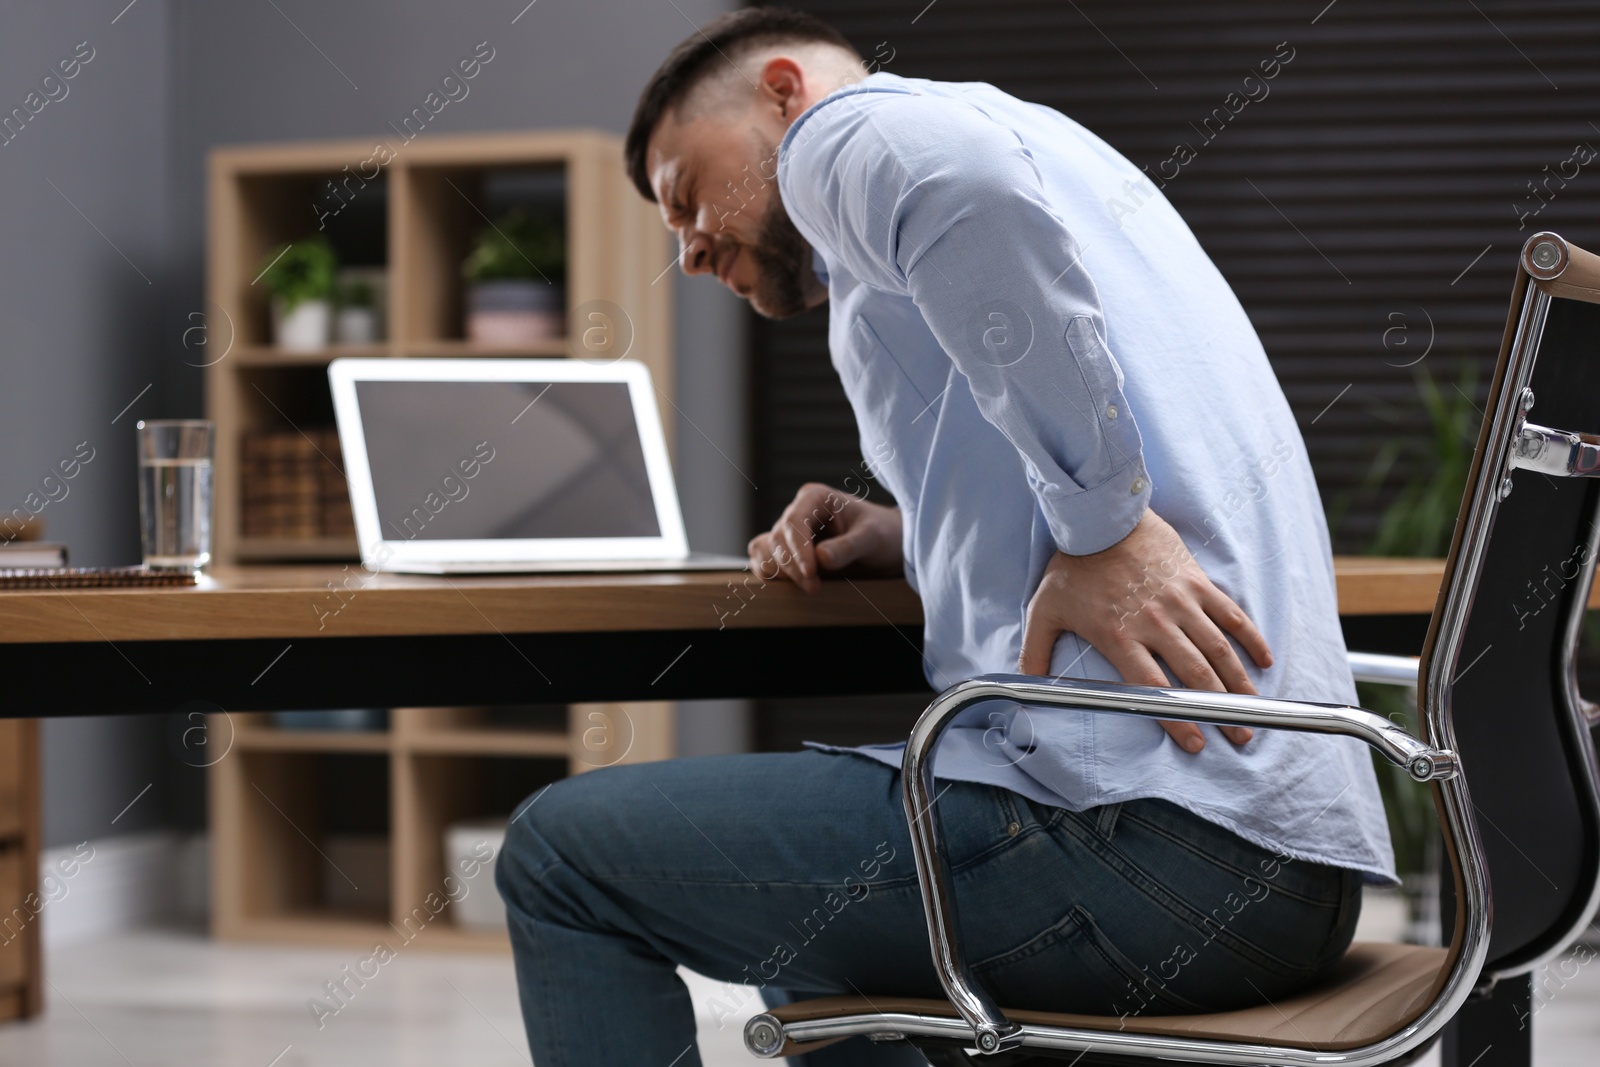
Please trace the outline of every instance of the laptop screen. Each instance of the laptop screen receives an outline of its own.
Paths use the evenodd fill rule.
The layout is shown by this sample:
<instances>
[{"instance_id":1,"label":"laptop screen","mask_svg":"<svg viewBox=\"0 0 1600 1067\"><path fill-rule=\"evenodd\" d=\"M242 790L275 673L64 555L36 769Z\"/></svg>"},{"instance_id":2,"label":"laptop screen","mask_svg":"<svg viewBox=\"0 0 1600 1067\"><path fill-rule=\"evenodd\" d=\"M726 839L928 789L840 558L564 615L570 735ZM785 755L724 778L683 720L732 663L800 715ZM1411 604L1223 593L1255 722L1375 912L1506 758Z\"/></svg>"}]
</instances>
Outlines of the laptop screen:
<instances>
[{"instance_id":1,"label":"laptop screen","mask_svg":"<svg viewBox=\"0 0 1600 1067\"><path fill-rule=\"evenodd\" d=\"M627 383L619 381L456 381L361 380L354 383L382 537L395 541L659 537L662 533Z\"/></svg>"}]
</instances>

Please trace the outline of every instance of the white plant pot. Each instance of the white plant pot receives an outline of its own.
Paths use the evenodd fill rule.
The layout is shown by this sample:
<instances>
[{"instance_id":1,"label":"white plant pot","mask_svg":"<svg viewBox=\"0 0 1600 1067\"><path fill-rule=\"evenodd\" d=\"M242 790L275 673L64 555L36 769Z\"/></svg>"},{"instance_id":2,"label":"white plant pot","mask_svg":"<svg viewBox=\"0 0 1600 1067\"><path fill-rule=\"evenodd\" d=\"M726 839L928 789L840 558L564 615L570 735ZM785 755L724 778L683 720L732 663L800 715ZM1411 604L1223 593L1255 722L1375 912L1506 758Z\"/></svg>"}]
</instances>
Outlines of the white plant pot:
<instances>
[{"instance_id":1,"label":"white plant pot","mask_svg":"<svg viewBox=\"0 0 1600 1067\"><path fill-rule=\"evenodd\" d=\"M467 293L466 335L469 341L488 346L507 347L561 338L565 329L565 287L538 280L497 280L472 284Z\"/></svg>"},{"instance_id":2,"label":"white plant pot","mask_svg":"<svg viewBox=\"0 0 1600 1067\"><path fill-rule=\"evenodd\" d=\"M336 321L335 337L338 344L360 345L376 343L379 339L378 318L375 309L366 307L342 308L338 313Z\"/></svg>"},{"instance_id":3,"label":"white plant pot","mask_svg":"<svg viewBox=\"0 0 1600 1067\"><path fill-rule=\"evenodd\" d=\"M295 351L308 351L322 349L328 345L332 320L332 306L329 300L307 300L299 303L288 313L283 312L281 300L275 298L273 302L273 329L275 341L279 348Z\"/></svg>"}]
</instances>

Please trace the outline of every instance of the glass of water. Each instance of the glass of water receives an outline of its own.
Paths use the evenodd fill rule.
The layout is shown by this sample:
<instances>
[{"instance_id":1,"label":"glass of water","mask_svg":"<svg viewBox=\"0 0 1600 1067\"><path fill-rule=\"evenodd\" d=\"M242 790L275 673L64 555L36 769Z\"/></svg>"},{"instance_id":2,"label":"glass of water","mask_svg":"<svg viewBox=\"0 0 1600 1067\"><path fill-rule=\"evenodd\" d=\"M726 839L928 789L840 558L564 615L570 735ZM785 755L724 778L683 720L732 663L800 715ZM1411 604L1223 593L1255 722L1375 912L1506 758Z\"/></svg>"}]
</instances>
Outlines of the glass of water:
<instances>
[{"instance_id":1,"label":"glass of water","mask_svg":"<svg viewBox=\"0 0 1600 1067\"><path fill-rule=\"evenodd\" d=\"M203 420L147 420L137 423L141 528L144 565L151 570L198 571L207 565L211 557L213 483L214 423Z\"/></svg>"}]
</instances>

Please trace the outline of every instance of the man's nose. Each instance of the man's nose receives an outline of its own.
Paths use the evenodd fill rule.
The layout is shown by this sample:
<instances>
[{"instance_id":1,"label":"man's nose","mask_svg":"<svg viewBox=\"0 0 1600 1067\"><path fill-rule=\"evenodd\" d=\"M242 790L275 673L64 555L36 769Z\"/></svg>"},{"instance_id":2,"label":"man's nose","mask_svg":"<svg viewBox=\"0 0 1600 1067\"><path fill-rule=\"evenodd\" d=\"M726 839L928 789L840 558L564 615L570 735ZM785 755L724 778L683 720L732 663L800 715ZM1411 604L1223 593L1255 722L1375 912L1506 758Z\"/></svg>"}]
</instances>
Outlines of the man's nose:
<instances>
[{"instance_id":1,"label":"man's nose","mask_svg":"<svg viewBox=\"0 0 1600 1067\"><path fill-rule=\"evenodd\" d=\"M710 239L704 233L694 232L684 238L680 237L680 265L684 273L690 275L708 273L713 270L712 248Z\"/></svg>"}]
</instances>

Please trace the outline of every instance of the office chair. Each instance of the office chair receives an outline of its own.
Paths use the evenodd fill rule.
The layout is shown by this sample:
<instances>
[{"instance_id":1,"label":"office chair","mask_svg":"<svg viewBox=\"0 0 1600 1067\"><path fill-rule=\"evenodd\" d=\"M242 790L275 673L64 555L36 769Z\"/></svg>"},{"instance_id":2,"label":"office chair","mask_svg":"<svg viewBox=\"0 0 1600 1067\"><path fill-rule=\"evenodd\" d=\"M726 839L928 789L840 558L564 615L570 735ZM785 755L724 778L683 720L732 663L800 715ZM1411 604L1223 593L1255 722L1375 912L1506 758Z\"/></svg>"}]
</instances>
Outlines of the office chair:
<instances>
[{"instance_id":1,"label":"office chair","mask_svg":"<svg viewBox=\"0 0 1600 1067\"><path fill-rule=\"evenodd\" d=\"M1153 1061L1286 1067L1363 1067L1410 1062L1443 1036L1446 1067L1527 1067L1531 1061L1529 975L1538 964L1565 950L1587 926L1600 893L1600 792L1591 732L1600 715L1577 694L1574 658L1600 542L1600 432L1600 406L1600 257L1540 232L1522 250L1507 324L1440 591L1420 660L1353 654L1353 671L1359 678L1415 685L1419 696L1420 739L1374 712L1347 706L1098 682L997 675L967 680L941 693L917 722L906 745L902 784L934 961L948 1001L880 996L828 997L773 1008L746 1023L745 1045L759 1057L796 1055L851 1036L912 1043L934 1064L1133 1064ZM932 757L943 730L969 705L998 697L1032 707L1340 734L1359 738L1433 791L1453 887L1447 948L1355 942L1329 978L1291 998L1218 1014L1130 1018L1002 1010L975 980L962 947L934 795Z\"/></svg>"}]
</instances>

